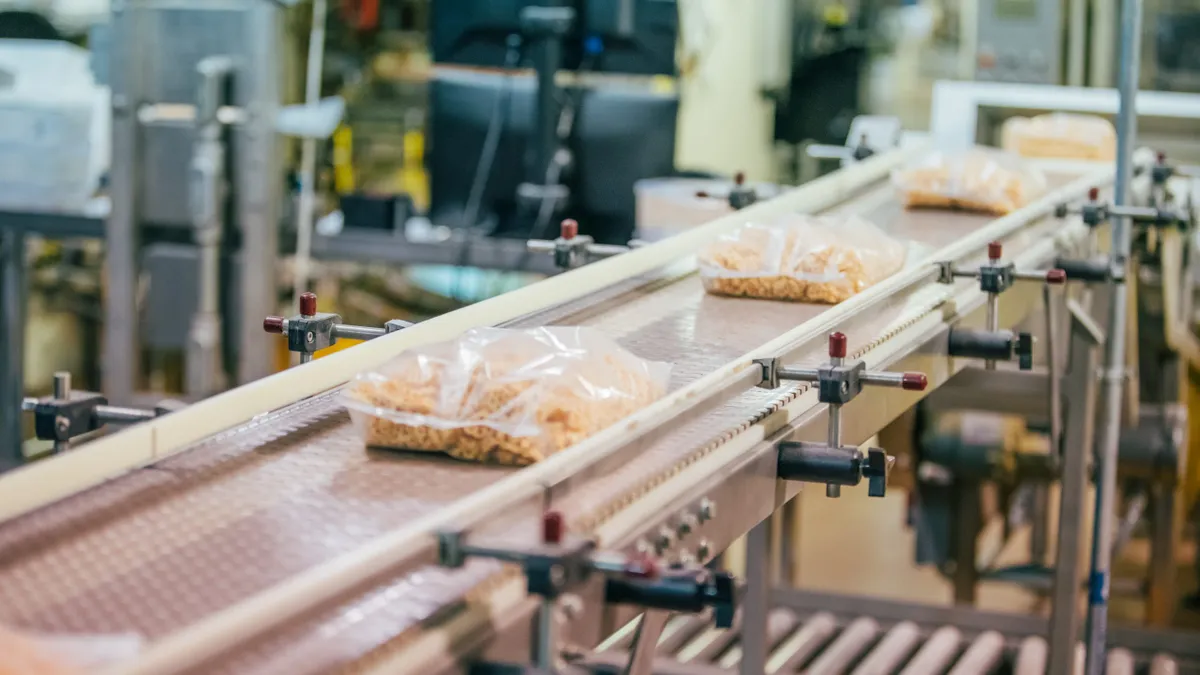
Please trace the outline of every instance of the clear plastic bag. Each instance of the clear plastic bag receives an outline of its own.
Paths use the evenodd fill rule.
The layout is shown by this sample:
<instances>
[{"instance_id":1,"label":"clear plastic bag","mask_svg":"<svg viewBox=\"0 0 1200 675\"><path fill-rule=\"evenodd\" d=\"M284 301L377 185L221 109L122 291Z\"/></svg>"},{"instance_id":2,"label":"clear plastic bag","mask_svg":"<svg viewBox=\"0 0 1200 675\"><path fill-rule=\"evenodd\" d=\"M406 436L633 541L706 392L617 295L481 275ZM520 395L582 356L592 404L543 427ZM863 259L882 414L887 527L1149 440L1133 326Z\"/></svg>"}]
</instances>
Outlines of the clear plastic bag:
<instances>
[{"instance_id":1,"label":"clear plastic bag","mask_svg":"<svg viewBox=\"0 0 1200 675\"><path fill-rule=\"evenodd\" d=\"M901 269L906 261L909 246L890 237L874 225L858 217L795 215L769 226L750 224L721 237L699 254L700 274L706 291L719 295L830 304L842 302Z\"/></svg>"},{"instance_id":2,"label":"clear plastic bag","mask_svg":"<svg viewBox=\"0 0 1200 675\"><path fill-rule=\"evenodd\" d=\"M1114 126L1106 119L1096 116L1056 112L1030 118L1014 117L1007 120L1002 127L1002 146L1004 150L1024 157L1102 161L1111 161L1115 158L1116 144L1116 134Z\"/></svg>"},{"instance_id":3,"label":"clear plastic bag","mask_svg":"<svg viewBox=\"0 0 1200 675\"><path fill-rule=\"evenodd\" d=\"M444 453L463 460L518 465L533 463L577 443L661 398L666 392L671 366L647 361L630 354L610 338L592 329L579 327L552 327L527 330L485 328L470 330L458 339L406 351L380 371L361 375L343 391L342 398L368 446Z\"/></svg>"},{"instance_id":4,"label":"clear plastic bag","mask_svg":"<svg viewBox=\"0 0 1200 675\"><path fill-rule=\"evenodd\" d=\"M81 675L134 658L141 650L143 643L142 638L135 634L103 635L53 635L17 632L0 627L0 675Z\"/></svg>"},{"instance_id":5,"label":"clear plastic bag","mask_svg":"<svg viewBox=\"0 0 1200 675\"><path fill-rule=\"evenodd\" d=\"M1008 153L974 149L963 153L933 153L914 164L893 174L893 182L900 192L908 208L950 208L1003 215L1019 209L1042 195L1047 186L1045 177L1037 170L1024 165L1020 158Z\"/></svg>"}]
</instances>

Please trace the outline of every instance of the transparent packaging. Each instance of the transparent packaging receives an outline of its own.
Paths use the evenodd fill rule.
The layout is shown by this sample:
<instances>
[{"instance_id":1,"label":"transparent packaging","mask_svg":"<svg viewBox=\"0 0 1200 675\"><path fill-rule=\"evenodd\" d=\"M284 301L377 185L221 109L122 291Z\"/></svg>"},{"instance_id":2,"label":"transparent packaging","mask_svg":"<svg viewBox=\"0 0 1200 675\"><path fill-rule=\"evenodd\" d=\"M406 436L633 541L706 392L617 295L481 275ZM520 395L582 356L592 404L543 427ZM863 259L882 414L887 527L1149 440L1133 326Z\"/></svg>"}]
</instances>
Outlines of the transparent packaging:
<instances>
[{"instance_id":1,"label":"transparent packaging","mask_svg":"<svg viewBox=\"0 0 1200 675\"><path fill-rule=\"evenodd\" d=\"M137 656L143 645L142 637L134 634L96 635L55 635L20 632L0 627L0 675L81 675L132 659Z\"/></svg>"},{"instance_id":2,"label":"transparent packaging","mask_svg":"<svg viewBox=\"0 0 1200 675\"><path fill-rule=\"evenodd\" d=\"M717 295L828 304L839 303L893 274L904 266L908 253L908 245L889 236L872 223L855 216L815 216L793 215L771 225L748 224L719 238L699 255L700 273L706 291Z\"/></svg>"},{"instance_id":3,"label":"transparent packaging","mask_svg":"<svg viewBox=\"0 0 1200 675\"><path fill-rule=\"evenodd\" d=\"M488 328L472 329L457 339L406 351L379 371L363 374L343 390L342 399L368 446L443 453L462 460L515 465L531 464L577 443L663 397L669 383L670 365L637 358L601 332L585 327L552 327L523 330Z\"/></svg>"},{"instance_id":4,"label":"transparent packaging","mask_svg":"<svg viewBox=\"0 0 1200 675\"><path fill-rule=\"evenodd\" d=\"M1096 116L1057 112L1033 117L1014 117L1007 120L1002 127L1001 144L1004 150L1025 157L1034 158L1103 161L1111 161L1115 158L1116 146L1116 134L1114 126L1107 119Z\"/></svg>"},{"instance_id":5,"label":"transparent packaging","mask_svg":"<svg viewBox=\"0 0 1200 675\"><path fill-rule=\"evenodd\" d=\"M1024 164L1018 156L995 150L974 149L963 153L934 153L893 174L893 181L908 208L947 208L1003 215L1019 209L1044 194L1047 186L1045 177L1037 170Z\"/></svg>"}]
</instances>

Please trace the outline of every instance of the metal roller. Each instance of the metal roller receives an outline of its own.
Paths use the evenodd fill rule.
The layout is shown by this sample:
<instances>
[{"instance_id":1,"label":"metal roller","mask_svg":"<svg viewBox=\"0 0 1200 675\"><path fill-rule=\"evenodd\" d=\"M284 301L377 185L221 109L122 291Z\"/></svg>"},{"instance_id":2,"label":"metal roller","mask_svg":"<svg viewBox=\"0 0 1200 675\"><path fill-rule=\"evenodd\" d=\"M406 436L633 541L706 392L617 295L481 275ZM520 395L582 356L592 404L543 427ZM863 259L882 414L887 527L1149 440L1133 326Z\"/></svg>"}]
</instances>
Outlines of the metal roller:
<instances>
[{"instance_id":1,"label":"metal roller","mask_svg":"<svg viewBox=\"0 0 1200 675\"><path fill-rule=\"evenodd\" d=\"M838 675L842 673L873 644L880 630L878 622L870 617L860 617L849 624L842 633L804 672L808 675Z\"/></svg>"},{"instance_id":2,"label":"metal roller","mask_svg":"<svg viewBox=\"0 0 1200 675\"><path fill-rule=\"evenodd\" d=\"M703 615L687 615L677 617L669 623L664 629L658 644L657 653L664 655L670 655L674 654L692 639L696 637L707 626L711 625L711 618Z\"/></svg>"},{"instance_id":3,"label":"metal roller","mask_svg":"<svg viewBox=\"0 0 1200 675\"><path fill-rule=\"evenodd\" d=\"M1105 671L1106 675L1133 675L1136 671L1134 658L1131 652L1126 649L1118 648L1109 650L1107 657L1107 665Z\"/></svg>"},{"instance_id":4,"label":"metal roller","mask_svg":"<svg viewBox=\"0 0 1200 675\"><path fill-rule=\"evenodd\" d=\"M852 671L852 675L890 675L912 654L920 640L920 629L916 624L910 621L904 621L894 626L860 664Z\"/></svg>"},{"instance_id":5,"label":"metal roller","mask_svg":"<svg viewBox=\"0 0 1200 675\"><path fill-rule=\"evenodd\" d=\"M698 663L705 664L715 662L720 655L725 652L738 637L741 627L742 619L740 612L735 618L733 625L730 629L721 629L711 626L690 642L679 651L677 659L680 663Z\"/></svg>"},{"instance_id":6,"label":"metal roller","mask_svg":"<svg viewBox=\"0 0 1200 675\"><path fill-rule=\"evenodd\" d=\"M936 631L901 672L900 675L928 675L932 673L941 673L951 664L954 658L959 652L962 639L961 631L952 626L943 626Z\"/></svg>"},{"instance_id":7,"label":"metal roller","mask_svg":"<svg viewBox=\"0 0 1200 675\"><path fill-rule=\"evenodd\" d=\"M832 614L821 612L810 617L801 628L783 642L778 648L773 651L768 659L766 669L767 674L795 672L815 654L835 633L838 623Z\"/></svg>"},{"instance_id":8,"label":"metal roller","mask_svg":"<svg viewBox=\"0 0 1200 675\"><path fill-rule=\"evenodd\" d=\"M796 627L798 620L794 613L788 610L776 608L769 613L767 621L767 633L765 642L768 649L777 644ZM734 669L741 663L742 648L739 643L722 655L718 663L721 668Z\"/></svg>"},{"instance_id":9,"label":"metal roller","mask_svg":"<svg viewBox=\"0 0 1200 675\"><path fill-rule=\"evenodd\" d=\"M957 662L949 675L986 675L994 671L1000 663L1004 654L1005 641L1003 636L995 631L986 631L976 638Z\"/></svg>"},{"instance_id":10,"label":"metal roller","mask_svg":"<svg viewBox=\"0 0 1200 675\"><path fill-rule=\"evenodd\" d=\"M1046 665L1048 653L1048 646L1045 638L1038 636L1031 636L1021 642L1013 671L1014 675L1045 675Z\"/></svg>"},{"instance_id":11,"label":"metal roller","mask_svg":"<svg viewBox=\"0 0 1200 675\"><path fill-rule=\"evenodd\" d=\"M1179 671L1178 665L1175 659L1165 654L1158 654L1152 659L1149 670L1149 675L1178 675Z\"/></svg>"}]
</instances>

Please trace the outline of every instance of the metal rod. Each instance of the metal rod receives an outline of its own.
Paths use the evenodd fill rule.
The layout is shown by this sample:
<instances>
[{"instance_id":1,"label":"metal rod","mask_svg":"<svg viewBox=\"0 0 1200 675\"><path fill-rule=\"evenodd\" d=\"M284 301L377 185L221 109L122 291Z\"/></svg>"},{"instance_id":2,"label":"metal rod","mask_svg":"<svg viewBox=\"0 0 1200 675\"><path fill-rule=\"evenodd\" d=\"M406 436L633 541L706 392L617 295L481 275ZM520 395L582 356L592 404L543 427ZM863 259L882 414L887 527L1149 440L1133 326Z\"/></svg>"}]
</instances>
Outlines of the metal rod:
<instances>
[{"instance_id":1,"label":"metal rod","mask_svg":"<svg viewBox=\"0 0 1200 675\"><path fill-rule=\"evenodd\" d=\"M874 642L880 630L878 623L870 617L859 617L849 624L835 641L821 653L814 663L805 668L804 672L809 675L834 675L842 673L869 649Z\"/></svg>"},{"instance_id":2,"label":"metal rod","mask_svg":"<svg viewBox=\"0 0 1200 675\"><path fill-rule=\"evenodd\" d=\"M819 375L817 369L791 368L779 368L777 372L780 380L785 381L791 381L814 382L818 380Z\"/></svg>"},{"instance_id":3,"label":"metal rod","mask_svg":"<svg viewBox=\"0 0 1200 675\"><path fill-rule=\"evenodd\" d=\"M556 605L555 601L550 599L543 599L539 608L537 619L537 626L538 632L535 647L534 664L542 672L551 673L556 672L555 657L556 627L555 623Z\"/></svg>"},{"instance_id":4,"label":"metal rod","mask_svg":"<svg viewBox=\"0 0 1200 675\"><path fill-rule=\"evenodd\" d=\"M24 377L23 370L25 319L24 313L25 293L25 240L23 232L17 228L7 229L0 223L0 472L23 464L23 422L21 409L24 397Z\"/></svg>"},{"instance_id":5,"label":"metal rod","mask_svg":"<svg viewBox=\"0 0 1200 675\"><path fill-rule=\"evenodd\" d=\"M1085 674L1100 675L1104 672L1107 634L1107 608L1109 596L1113 510L1126 364L1126 330L1128 294L1125 284L1111 284L1112 297L1107 334L1107 349L1104 374L1105 396L1100 441L1091 565L1086 640ZM1117 174L1115 178L1114 204L1120 208L1128 203L1132 173L1132 162L1137 130L1136 100L1140 70L1140 52L1143 4L1141 0L1124 0L1122 5L1120 86L1119 91ZM1128 272L1133 226L1122 217L1112 219L1112 251L1114 267Z\"/></svg>"},{"instance_id":6,"label":"metal rod","mask_svg":"<svg viewBox=\"0 0 1200 675\"><path fill-rule=\"evenodd\" d=\"M832 449L841 448L841 404L829 404L828 411L827 445ZM831 498L837 498L841 496L841 486L834 484L826 484L826 497ZM835 368L844 365L844 357L831 357L831 363Z\"/></svg>"},{"instance_id":7,"label":"metal rod","mask_svg":"<svg viewBox=\"0 0 1200 675\"><path fill-rule=\"evenodd\" d=\"M1134 528L1141 519L1148 501L1147 495L1143 492L1137 492L1128 502L1125 515L1120 520L1113 540L1111 556L1116 557L1132 537Z\"/></svg>"},{"instance_id":8,"label":"metal rod","mask_svg":"<svg viewBox=\"0 0 1200 675\"><path fill-rule=\"evenodd\" d=\"M961 632L953 626L943 626L936 631L906 666L900 675L925 675L929 673L943 672L958 653L962 637Z\"/></svg>"},{"instance_id":9,"label":"metal rod","mask_svg":"<svg viewBox=\"0 0 1200 675\"><path fill-rule=\"evenodd\" d=\"M768 647L766 640L767 619L770 603L769 593L771 584L769 572L771 565L773 518L769 517L758 523L746 537L746 589L742 606L741 643L743 652L739 672L743 675L761 675L765 672Z\"/></svg>"},{"instance_id":10,"label":"metal rod","mask_svg":"<svg viewBox=\"0 0 1200 675\"><path fill-rule=\"evenodd\" d=\"M293 299L297 299L308 287L313 224L315 213L316 138L307 137L302 140L301 150L300 195L297 211L297 244L294 267L293 290ZM313 5L308 50L305 91L305 105L316 106L320 98L325 39L327 4L326 0L314 0ZM302 356L301 363L308 362Z\"/></svg>"},{"instance_id":11,"label":"metal rod","mask_svg":"<svg viewBox=\"0 0 1200 675\"><path fill-rule=\"evenodd\" d=\"M893 673L912 653L920 640L920 629L913 621L903 621L892 628L879 643L855 669L851 675L876 675L880 673Z\"/></svg>"},{"instance_id":12,"label":"metal rod","mask_svg":"<svg viewBox=\"0 0 1200 675\"><path fill-rule=\"evenodd\" d=\"M339 324L334 326L333 331L334 337L341 339L349 339L367 341L385 335L387 331L383 328L379 328L353 325Z\"/></svg>"},{"instance_id":13,"label":"metal rod","mask_svg":"<svg viewBox=\"0 0 1200 675\"><path fill-rule=\"evenodd\" d=\"M66 401L71 399L71 377L69 372L55 372L53 378L53 398L58 401ZM56 453L66 452L69 448L69 439L67 440L55 440L53 446L53 451ZM56 427L60 419L56 418Z\"/></svg>"},{"instance_id":14,"label":"metal rod","mask_svg":"<svg viewBox=\"0 0 1200 675\"><path fill-rule=\"evenodd\" d=\"M987 300L987 331L994 333L999 330L999 298L998 294L990 293ZM997 361L988 358L985 362L985 370L995 370Z\"/></svg>"},{"instance_id":15,"label":"metal rod","mask_svg":"<svg viewBox=\"0 0 1200 675\"><path fill-rule=\"evenodd\" d=\"M131 424L151 420L157 416L156 411L143 409L112 406L98 406L95 411L96 419L105 424Z\"/></svg>"}]
</instances>

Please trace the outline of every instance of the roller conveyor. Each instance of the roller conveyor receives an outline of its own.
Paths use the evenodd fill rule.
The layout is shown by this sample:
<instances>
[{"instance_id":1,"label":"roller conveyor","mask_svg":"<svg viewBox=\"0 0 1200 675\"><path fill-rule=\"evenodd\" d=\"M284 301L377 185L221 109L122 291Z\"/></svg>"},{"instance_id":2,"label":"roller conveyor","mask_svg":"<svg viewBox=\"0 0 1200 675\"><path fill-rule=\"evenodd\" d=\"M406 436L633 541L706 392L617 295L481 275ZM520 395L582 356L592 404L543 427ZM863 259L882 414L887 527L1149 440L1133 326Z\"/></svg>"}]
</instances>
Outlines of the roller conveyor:
<instances>
[{"instance_id":1,"label":"roller conveyor","mask_svg":"<svg viewBox=\"0 0 1200 675\"><path fill-rule=\"evenodd\" d=\"M829 673L837 675L920 675L1012 673L1045 675L1046 669L1046 646L1044 638L1033 636L1005 635L993 630L978 631L968 627L909 621L892 622L882 619L843 613L840 617L824 611L813 613L776 608L771 615L778 622L789 621L793 626L772 648L767 673ZM738 673L737 669L722 658L684 660L679 657L693 644L668 644L665 640L659 642L657 675L716 675ZM1108 655L1108 673L1200 673L1200 662L1180 660L1163 654L1141 659L1128 649L1115 647ZM598 655L600 662L616 663L621 661L620 649L615 647ZM736 652L740 646L736 636L731 636L725 654Z\"/></svg>"},{"instance_id":2,"label":"roller conveyor","mask_svg":"<svg viewBox=\"0 0 1200 675\"><path fill-rule=\"evenodd\" d=\"M432 672L456 662L462 635L501 632L524 600L513 568L478 559L451 571L422 556L398 573L386 564L344 593L329 590L330 602L310 603L279 591L277 604L258 602L284 585L333 569L350 554L416 522L438 517L468 497L527 472L393 452L366 452L331 391L292 404L179 448L158 448L174 428L170 418L113 437L106 449L143 442L138 434L151 433L151 456L160 458L51 504L9 510L19 515L0 524L0 623L46 632L97 633L136 631L161 648L134 673L179 672L181 664L203 673ZM862 296L870 311L707 297L690 266L666 259L659 267L610 284L597 292L501 324L505 326L588 325L610 334L638 356L673 363L671 390L680 397L727 370L733 384L754 383L729 364L773 344L787 345L790 364L811 367L824 361L823 344L813 340L834 326L850 335L850 350L887 363L906 356L919 342L887 351L889 339L920 329L922 340L943 324L935 309L971 290L971 285L910 284L879 298ZM618 548L631 546L638 529L628 525L633 507L668 498L660 486L694 479L700 469L757 444L770 434L761 423L770 416L813 409L804 384L772 390L730 387L731 396L689 406L665 431L648 434L632 460L599 464L556 484L550 500L575 530L592 533ZM863 214L894 235L915 242L914 262L983 232L994 219L954 213L903 211L891 197L891 189L860 181L827 184L845 201L836 210ZM779 639L792 653L771 672L786 672L833 640L829 673L871 656L859 648L887 636L865 623L842 647L822 624L806 633L806 624ZM1005 246L1017 255L1035 250L1038 264L1052 258L1064 229L1058 223L1029 226L1011 219ZM538 501L531 496L493 521L479 535L519 542L532 529ZM263 634L230 641L236 625L290 607L287 621ZM735 648L728 635L702 630L693 641L708 638L713 645L697 649L692 660L716 662ZM726 526L710 535L718 550L742 532ZM863 165L878 179L895 160L884 157ZM865 424L846 439L859 444L878 428ZM317 362L286 375L296 379L307 369L333 367ZM469 609L446 612L464 601Z\"/></svg>"}]
</instances>

